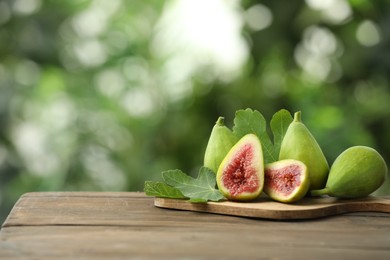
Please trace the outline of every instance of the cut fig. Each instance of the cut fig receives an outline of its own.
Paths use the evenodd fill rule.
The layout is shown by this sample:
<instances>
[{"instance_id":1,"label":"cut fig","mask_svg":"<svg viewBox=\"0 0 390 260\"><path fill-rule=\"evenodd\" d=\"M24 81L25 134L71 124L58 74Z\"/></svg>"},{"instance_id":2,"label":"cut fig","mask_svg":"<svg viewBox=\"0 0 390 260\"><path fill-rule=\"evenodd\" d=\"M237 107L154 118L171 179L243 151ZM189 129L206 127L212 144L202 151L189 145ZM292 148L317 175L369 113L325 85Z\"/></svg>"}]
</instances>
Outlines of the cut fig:
<instances>
[{"instance_id":1,"label":"cut fig","mask_svg":"<svg viewBox=\"0 0 390 260\"><path fill-rule=\"evenodd\" d=\"M218 169L217 174L217 182L218 188L221 192L228 200L241 201L249 201L257 198L262 191L264 184L264 167L262 147L260 141L256 135L252 134L247 134L238 141L230 150L223 160Z\"/></svg>"},{"instance_id":2,"label":"cut fig","mask_svg":"<svg viewBox=\"0 0 390 260\"><path fill-rule=\"evenodd\" d=\"M265 178L264 191L268 196L274 200L281 202L290 203L295 202L301 199L305 196L309 189L310 184L310 180L306 165L302 162L297 160L291 159L286 159L265 165Z\"/></svg>"}]
</instances>

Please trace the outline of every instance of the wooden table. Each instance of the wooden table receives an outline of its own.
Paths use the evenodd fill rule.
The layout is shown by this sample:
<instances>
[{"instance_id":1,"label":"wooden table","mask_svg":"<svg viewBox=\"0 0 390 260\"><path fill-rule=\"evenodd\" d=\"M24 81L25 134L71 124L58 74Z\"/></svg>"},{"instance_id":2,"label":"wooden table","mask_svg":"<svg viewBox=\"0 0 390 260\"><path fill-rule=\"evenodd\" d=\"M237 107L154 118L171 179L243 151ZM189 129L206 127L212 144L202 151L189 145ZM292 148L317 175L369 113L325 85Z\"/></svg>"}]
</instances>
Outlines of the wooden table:
<instances>
[{"instance_id":1,"label":"wooden table","mask_svg":"<svg viewBox=\"0 0 390 260\"><path fill-rule=\"evenodd\" d=\"M202 259L206 258L251 259L261 259L265 258L284 259L390 259L390 214L382 213L353 213L312 220L290 221L275 221L158 208L153 205L154 198L146 196L142 193L126 192L46 192L42 193L27 193L18 200L2 227L0 234L0 259L55 259L59 258L82 259L134 259L155 258L164 259L181 258Z\"/></svg>"}]
</instances>

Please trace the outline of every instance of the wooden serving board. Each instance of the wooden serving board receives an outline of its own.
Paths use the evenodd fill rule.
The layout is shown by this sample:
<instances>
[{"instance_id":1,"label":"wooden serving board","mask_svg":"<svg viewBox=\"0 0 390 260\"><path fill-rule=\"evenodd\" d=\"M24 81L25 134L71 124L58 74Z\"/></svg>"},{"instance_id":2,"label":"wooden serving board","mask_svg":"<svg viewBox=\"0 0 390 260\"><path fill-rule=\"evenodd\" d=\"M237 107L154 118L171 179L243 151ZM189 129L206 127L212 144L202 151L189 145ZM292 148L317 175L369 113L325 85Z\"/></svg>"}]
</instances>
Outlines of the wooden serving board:
<instances>
[{"instance_id":1,"label":"wooden serving board","mask_svg":"<svg viewBox=\"0 0 390 260\"><path fill-rule=\"evenodd\" d=\"M309 198L305 198L298 202L291 204L287 204L274 201L264 197L252 202L233 202L229 201L200 203L191 203L185 200L161 198L155 198L154 203L155 206L165 208L201 212L247 217L282 220L303 219L311 219L346 213L357 212L379 212L390 213L390 196L384 197L375 197L371 196L362 199L344 200L329 197Z\"/></svg>"}]
</instances>

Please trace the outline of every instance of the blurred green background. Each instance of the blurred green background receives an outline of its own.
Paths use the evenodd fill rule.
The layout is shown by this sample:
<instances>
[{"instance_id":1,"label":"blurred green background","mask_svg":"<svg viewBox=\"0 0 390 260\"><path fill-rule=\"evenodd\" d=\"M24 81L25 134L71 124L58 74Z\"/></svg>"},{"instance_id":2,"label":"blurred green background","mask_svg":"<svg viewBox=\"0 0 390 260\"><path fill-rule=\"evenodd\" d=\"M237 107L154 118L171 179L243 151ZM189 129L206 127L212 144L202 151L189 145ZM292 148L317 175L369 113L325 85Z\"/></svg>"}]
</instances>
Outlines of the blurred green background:
<instances>
[{"instance_id":1,"label":"blurred green background","mask_svg":"<svg viewBox=\"0 0 390 260\"><path fill-rule=\"evenodd\" d=\"M212 127L218 116L224 116L228 126L232 126L235 110L248 107L259 110L268 121L278 109L285 108L292 112L302 110L302 118L319 142L330 163L345 149L354 145L367 145L377 149L390 163L390 6L388 1L342 0L271 1L233 0L198 1L194 0L161 1L87 0L0 0L0 216L1 224L20 194L31 191L141 191L145 180L159 180L161 171L178 168L193 175L202 163L204 150ZM376 194L390 194L389 179Z\"/></svg>"}]
</instances>

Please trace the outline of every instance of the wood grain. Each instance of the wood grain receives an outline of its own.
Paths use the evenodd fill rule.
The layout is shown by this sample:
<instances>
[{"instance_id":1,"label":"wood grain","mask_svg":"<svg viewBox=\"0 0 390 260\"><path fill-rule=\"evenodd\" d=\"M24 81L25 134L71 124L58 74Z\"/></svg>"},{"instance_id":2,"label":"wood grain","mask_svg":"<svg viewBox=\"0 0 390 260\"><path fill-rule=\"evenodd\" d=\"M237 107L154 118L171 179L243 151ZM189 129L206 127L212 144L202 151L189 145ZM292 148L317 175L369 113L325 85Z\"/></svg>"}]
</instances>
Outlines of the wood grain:
<instances>
[{"instance_id":1,"label":"wood grain","mask_svg":"<svg viewBox=\"0 0 390 260\"><path fill-rule=\"evenodd\" d=\"M288 259L390 259L390 218L388 213L363 212L318 219L277 221L189 211L163 209L154 206L154 198L146 196L142 193L77 193L58 192L54 193L27 193L19 199L2 227L0 234L0 259L132 259L136 258L147 259L153 258L164 259L213 259L217 258L232 259L257 259L261 258Z\"/></svg>"},{"instance_id":2,"label":"wood grain","mask_svg":"<svg viewBox=\"0 0 390 260\"><path fill-rule=\"evenodd\" d=\"M155 198L154 204L159 207L166 208L211 213L223 214L236 216L260 218L284 220L289 219L304 219L319 218L334 215L353 212L379 212L390 213L390 197L369 197L361 199L348 200L344 200L328 197L323 197L319 198L306 198L294 204L288 204L276 202L265 198L261 198L254 202L233 202L229 201L201 203L190 203L186 200L159 198Z\"/></svg>"}]
</instances>

